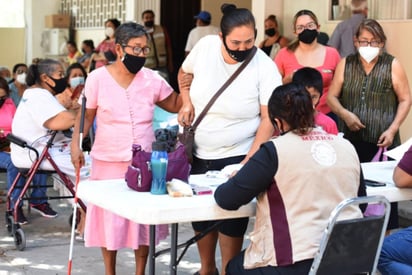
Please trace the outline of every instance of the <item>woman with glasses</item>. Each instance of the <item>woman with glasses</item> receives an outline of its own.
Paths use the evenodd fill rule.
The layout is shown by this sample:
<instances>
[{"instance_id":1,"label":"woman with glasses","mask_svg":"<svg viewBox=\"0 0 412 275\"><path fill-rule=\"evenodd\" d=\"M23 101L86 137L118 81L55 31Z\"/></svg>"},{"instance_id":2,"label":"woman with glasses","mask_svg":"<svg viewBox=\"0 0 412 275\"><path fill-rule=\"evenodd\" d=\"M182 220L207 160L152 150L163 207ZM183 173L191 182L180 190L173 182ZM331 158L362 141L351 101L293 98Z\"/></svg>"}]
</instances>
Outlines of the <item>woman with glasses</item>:
<instances>
[{"instance_id":1,"label":"woman with glasses","mask_svg":"<svg viewBox=\"0 0 412 275\"><path fill-rule=\"evenodd\" d=\"M131 149L133 144L140 144L143 150L150 151L152 143L155 139L152 123L155 105L175 114L181 106L181 98L162 77L156 72L143 66L150 51L147 34L142 25L130 22L119 26L115 34L116 62L96 69L89 74L85 86L85 95L87 99L83 132L87 134L95 118L97 126L94 141L91 151L92 170L90 179L97 180L124 178L128 166L131 162L132 154ZM87 207L85 231L85 247L100 247L102 252L106 275L115 274L116 266L116 252L122 248L130 248L134 250L136 265L135 274L144 275L148 255L149 235L149 226L135 223L97 206L89 203ZM78 115L75 126L71 148L73 165L78 168L84 165L84 156L79 147L79 135L80 115ZM167 225L159 225L156 231L157 242L167 237L168 231Z\"/></svg>"},{"instance_id":2,"label":"woman with glasses","mask_svg":"<svg viewBox=\"0 0 412 275\"><path fill-rule=\"evenodd\" d=\"M275 62L283 78L283 83L285 84L291 82L295 71L303 67L311 67L316 69L321 73L323 82L323 92L319 103L315 109L336 119L335 115L331 111L326 102L326 99L330 84L333 78L336 67L340 59L339 54L336 49L321 44L316 41L320 30L320 26L316 16L311 10L302 10L297 12L293 19L294 32L297 38L297 39L288 46L280 50L275 58Z\"/></svg>"},{"instance_id":3,"label":"woman with glasses","mask_svg":"<svg viewBox=\"0 0 412 275\"><path fill-rule=\"evenodd\" d=\"M344 133L344 137L350 140L354 145L362 162L370 162L381 146L391 148L400 145L399 127L406 117L410 109L411 103L410 90L407 77L404 70L398 60L384 50L386 37L382 28L376 20L366 19L359 26L354 41L357 53L342 59L337 68L328 96L328 103L332 110L340 117L339 130Z\"/></svg>"},{"instance_id":4,"label":"woman with glasses","mask_svg":"<svg viewBox=\"0 0 412 275\"><path fill-rule=\"evenodd\" d=\"M367 19L360 24L353 41L358 52L342 59L337 68L327 99L332 111L338 115L340 119L338 125L339 131L344 133L344 137L354 145L361 162L370 162L382 147L390 149L400 145L399 128L409 112L411 104L410 90L406 74L398 60L384 50L386 39L385 33L377 20ZM398 228L397 211L397 204L392 204L388 229Z\"/></svg>"}]
</instances>

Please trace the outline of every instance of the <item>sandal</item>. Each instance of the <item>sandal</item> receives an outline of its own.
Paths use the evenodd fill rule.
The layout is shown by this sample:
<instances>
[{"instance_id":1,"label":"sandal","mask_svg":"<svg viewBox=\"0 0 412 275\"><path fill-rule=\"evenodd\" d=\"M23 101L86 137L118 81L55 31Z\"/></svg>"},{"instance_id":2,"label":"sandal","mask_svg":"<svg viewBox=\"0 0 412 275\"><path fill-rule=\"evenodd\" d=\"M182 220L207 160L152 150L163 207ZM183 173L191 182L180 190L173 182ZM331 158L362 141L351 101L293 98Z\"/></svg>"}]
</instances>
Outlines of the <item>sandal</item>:
<instances>
[{"instance_id":1,"label":"sandal","mask_svg":"<svg viewBox=\"0 0 412 275\"><path fill-rule=\"evenodd\" d=\"M215 275L219 275L219 272L217 268L214 274ZM193 274L194 275L200 275L200 272L198 271Z\"/></svg>"}]
</instances>

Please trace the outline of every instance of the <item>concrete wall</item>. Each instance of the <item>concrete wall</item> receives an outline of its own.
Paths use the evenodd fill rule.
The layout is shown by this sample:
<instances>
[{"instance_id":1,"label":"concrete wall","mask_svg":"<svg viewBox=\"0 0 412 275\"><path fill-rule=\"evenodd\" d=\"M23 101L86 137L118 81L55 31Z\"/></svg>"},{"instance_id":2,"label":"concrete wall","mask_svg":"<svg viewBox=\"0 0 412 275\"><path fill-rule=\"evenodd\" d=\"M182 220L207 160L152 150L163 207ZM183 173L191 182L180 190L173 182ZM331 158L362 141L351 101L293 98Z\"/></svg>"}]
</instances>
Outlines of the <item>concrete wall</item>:
<instances>
[{"instance_id":1,"label":"concrete wall","mask_svg":"<svg viewBox=\"0 0 412 275\"><path fill-rule=\"evenodd\" d=\"M26 49L25 40L25 30L22 28L0 28L0 37L2 37L2 43L0 43L0 66L7 66L11 71L13 66L18 63L25 62L25 47Z\"/></svg>"}]
</instances>

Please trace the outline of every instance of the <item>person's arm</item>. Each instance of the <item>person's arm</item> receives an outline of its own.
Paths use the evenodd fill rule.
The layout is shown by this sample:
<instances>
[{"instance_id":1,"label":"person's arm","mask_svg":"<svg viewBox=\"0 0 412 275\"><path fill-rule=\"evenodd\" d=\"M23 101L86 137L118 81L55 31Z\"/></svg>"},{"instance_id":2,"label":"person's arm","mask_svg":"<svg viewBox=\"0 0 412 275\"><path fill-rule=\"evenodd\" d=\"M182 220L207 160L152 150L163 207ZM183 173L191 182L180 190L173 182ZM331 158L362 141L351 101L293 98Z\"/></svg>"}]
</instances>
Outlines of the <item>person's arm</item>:
<instances>
[{"instance_id":1,"label":"person's arm","mask_svg":"<svg viewBox=\"0 0 412 275\"><path fill-rule=\"evenodd\" d=\"M260 113L261 121L256 133L255 138L252 144L250 149L242 163L246 163L252 155L256 154L255 153L259 148L261 144L269 140L272 136L275 130L272 123L271 123L268 111L268 107L264 105L260 105Z\"/></svg>"},{"instance_id":2,"label":"person's arm","mask_svg":"<svg viewBox=\"0 0 412 275\"><path fill-rule=\"evenodd\" d=\"M267 142L261 146L261 147L237 173L225 183L219 186L214 193L214 195L216 202L221 208L229 210L237 210L239 207L248 203L260 193L265 191L274 181L274 176L278 168L278 162L276 149L273 144L273 142Z\"/></svg>"},{"instance_id":3,"label":"person's arm","mask_svg":"<svg viewBox=\"0 0 412 275\"><path fill-rule=\"evenodd\" d=\"M178 93L174 92L172 92L168 97L160 102L157 103L158 106L167 111L172 113L176 113L180 110L182 105L182 101L181 97Z\"/></svg>"},{"instance_id":4,"label":"person's arm","mask_svg":"<svg viewBox=\"0 0 412 275\"><path fill-rule=\"evenodd\" d=\"M80 110L77 114L75 121L71 144L71 159L73 164L76 169L81 168L84 164L85 162L83 153L80 147L80 133L79 128L80 130L81 111ZM84 122L83 134L86 136L89 132L91 126L92 126L94 119L96 115L96 109L86 109L85 111Z\"/></svg>"},{"instance_id":5,"label":"person's arm","mask_svg":"<svg viewBox=\"0 0 412 275\"><path fill-rule=\"evenodd\" d=\"M393 179L394 182L396 186L401 188L408 187L412 187L412 145L405 153L404 155L394 170Z\"/></svg>"},{"instance_id":6,"label":"person's arm","mask_svg":"<svg viewBox=\"0 0 412 275\"><path fill-rule=\"evenodd\" d=\"M398 167L395 167L393 176L393 180L396 186L400 188L412 187L412 175L406 172L401 168L397 166Z\"/></svg>"},{"instance_id":7,"label":"person's arm","mask_svg":"<svg viewBox=\"0 0 412 275\"><path fill-rule=\"evenodd\" d=\"M189 84L187 83L187 79L190 78L190 83L193 77L193 75L189 73L186 73L181 67L178 72L178 76L179 88L182 104L182 106L180 110L179 111L178 117L178 121L181 126L190 125L192 124L194 117L195 114L193 105L190 98L190 84Z\"/></svg>"},{"instance_id":8,"label":"person's arm","mask_svg":"<svg viewBox=\"0 0 412 275\"><path fill-rule=\"evenodd\" d=\"M397 111L394 119L389 128L384 131L380 136L378 140L378 146L387 147L391 145L393 141L394 136L398 131L402 123L405 119L410 111L411 103L411 99L410 90L407 77L405 72L403 68L399 62L395 58L392 63L392 81L394 90L397 97L398 103Z\"/></svg>"},{"instance_id":9,"label":"person's arm","mask_svg":"<svg viewBox=\"0 0 412 275\"><path fill-rule=\"evenodd\" d=\"M344 73L346 58L343 58L338 64L336 68L334 76L330 87L328 91L327 100L327 105L331 108L332 112L338 115L345 123L351 131L358 131L363 128L365 128L365 126L356 115L343 107L340 102L339 99L344 80Z\"/></svg>"},{"instance_id":10,"label":"person's arm","mask_svg":"<svg viewBox=\"0 0 412 275\"><path fill-rule=\"evenodd\" d=\"M43 126L48 129L53 130L59 131L60 130L66 130L70 128L74 125L75 118L75 114L73 112L67 111L63 111L52 117L50 118L44 122Z\"/></svg>"}]
</instances>

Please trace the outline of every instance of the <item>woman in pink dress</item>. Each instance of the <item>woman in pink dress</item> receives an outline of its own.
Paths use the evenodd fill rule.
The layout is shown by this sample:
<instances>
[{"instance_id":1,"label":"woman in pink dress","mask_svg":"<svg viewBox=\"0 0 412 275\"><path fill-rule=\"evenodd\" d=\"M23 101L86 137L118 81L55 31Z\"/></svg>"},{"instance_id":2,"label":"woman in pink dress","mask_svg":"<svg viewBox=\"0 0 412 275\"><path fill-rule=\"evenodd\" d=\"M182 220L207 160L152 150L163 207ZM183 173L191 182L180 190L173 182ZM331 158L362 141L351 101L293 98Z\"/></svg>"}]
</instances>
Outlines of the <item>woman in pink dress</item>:
<instances>
[{"instance_id":1,"label":"woman in pink dress","mask_svg":"<svg viewBox=\"0 0 412 275\"><path fill-rule=\"evenodd\" d=\"M93 59L96 63L94 68L98 68L115 61L116 60L115 43L115 30L120 26L120 21L114 18L115 19L108 19L105 23L105 32L106 38L99 44L95 50L97 54L94 54Z\"/></svg>"},{"instance_id":2,"label":"woman in pink dress","mask_svg":"<svg viewBox=\"0 0 412 275\"><path fill-rule=\"evenodd\" d=\"M95 180L100 180L124 178L125 173L132 157L131 149L133 144L140 144L144 150L151 151L151 144L155 139L152 124L154 109L155 105L175 114L181 106L181 98L168 84L165 80L152 70L143 67L146 56L151 50L147 45L147 35L142 26L135 23L130 22L120 25L116 32L115 47L117 57L114 63L95 70L88 76L85 87L86 105L84 133L88 133L90 127L95 119L97 125L95 139L91 152L92 168L90 179ZM131 248L135 251L136 269L136 274L144 274L148 254L149 236L149 226L134 223L111 212L89 203L86 214L85 243L86 247L101 247L106 271L106 275L115 274L116 254L117 250L123 248ZM78 145L80 118L79 114L75 127L71 149L73 165L77 168L84 164L83 155ZM157 241L166 238L168 231L167 225L159 225L156 233Z\"/></svg>"},{"instance_id":3,"label":"woman in pink dress","mask_svg":"<svg viewBox=\"0 0 412 275\"><path fill-rule=\"evenodd\" d=\"M320 28L316 15L311 10L300 10L294 17L294 32L297 38L297 39L287 47L281 49L275 57L275 62L283 79L284 84L288 83L292 81L293 73L297 70L303 67L311 67L316 69L321 73L323 82L323 93L316 108L319 111L330 116L336 120L336 116L332 112L326 102L327 94L337 65L340 60L340 56L336 49L321 44L317 42L317 38Z\"/></svg>"}]
</instances>

